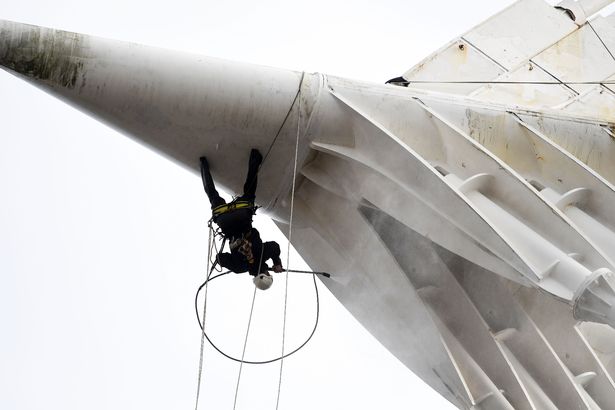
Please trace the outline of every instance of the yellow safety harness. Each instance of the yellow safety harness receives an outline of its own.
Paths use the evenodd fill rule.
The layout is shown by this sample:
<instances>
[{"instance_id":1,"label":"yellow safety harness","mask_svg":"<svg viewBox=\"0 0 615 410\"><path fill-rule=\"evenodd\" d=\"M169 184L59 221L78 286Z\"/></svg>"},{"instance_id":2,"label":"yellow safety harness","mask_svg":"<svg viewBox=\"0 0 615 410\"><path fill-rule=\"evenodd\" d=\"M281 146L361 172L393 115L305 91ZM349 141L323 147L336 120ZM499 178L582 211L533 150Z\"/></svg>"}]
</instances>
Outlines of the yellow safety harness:
<instances>
[{"instance_id":1,"label":"yellow safety harness","mask_svg":"<svg viewBox=\"0 0 615 410\"><path fill-rule=\"evenodd\" d=\"M212 214L214 219L221 215L234 211L234 210L251 208L254 213L256 208L252 202L248 201L239 201L237 200L232 202L225 204L220 205L212 209Z\"/></svg>"},{"instance_id":2,"label":"yellow safety harness","mask_svg":"<svg viewBox=\"0 0 615 410\"><path fill-rule=\"evenodd\" d=\"M257 208L253 202L239 199L226 204L222 204L212 209L212 221L216 223L220 229L223 236L230 240L239 236L250 230L252 222L252 218Z\"/></svg>"}]
</instances>

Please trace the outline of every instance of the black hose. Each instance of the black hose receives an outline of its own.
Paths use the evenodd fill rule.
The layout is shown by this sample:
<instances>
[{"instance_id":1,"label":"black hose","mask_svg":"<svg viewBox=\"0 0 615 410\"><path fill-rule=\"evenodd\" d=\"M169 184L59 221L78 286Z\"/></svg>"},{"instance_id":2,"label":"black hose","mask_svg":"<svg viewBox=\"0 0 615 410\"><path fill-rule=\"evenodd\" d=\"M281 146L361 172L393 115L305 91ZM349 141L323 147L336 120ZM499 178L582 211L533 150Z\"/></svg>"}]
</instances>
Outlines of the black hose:
<instances>
[{"instance_id":1,"label":"black hose","mask_svg":"<svg viewBox=\"0 0 615 410\"><path fill-rule=\"evenodd\" d=\"M199 286L195 296L195 309L198 322L204 336L214 349L227 358L236 362L248 364L266 364L275 362L286 358L301 350L312 338L317 328L319 320L319 295L316 277L320 272L316 273L312 273L316 298L316 317L314 326L311 333L305 341L298 347L292 351L276 358L262 361L251 361L238 359L224 352L214 344L205 331L199 314L198 305L198 298L201 291L205 286L208 283L217 278L231 273L231 271L226 271L218 274L212 277L211 275L215 268L215 263L211 269L205 282ZM309 272L300 272L304 274Z\"/></svg>"}]
</instances>

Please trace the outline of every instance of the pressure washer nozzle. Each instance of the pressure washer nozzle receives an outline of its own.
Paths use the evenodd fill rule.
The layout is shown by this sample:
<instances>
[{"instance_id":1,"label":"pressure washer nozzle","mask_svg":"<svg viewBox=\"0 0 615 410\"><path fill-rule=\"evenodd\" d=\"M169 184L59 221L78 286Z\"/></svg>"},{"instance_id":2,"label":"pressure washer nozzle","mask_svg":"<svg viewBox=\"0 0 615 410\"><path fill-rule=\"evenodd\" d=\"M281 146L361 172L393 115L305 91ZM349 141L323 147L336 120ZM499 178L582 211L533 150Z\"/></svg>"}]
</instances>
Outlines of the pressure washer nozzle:
<instances>
[{"instance_id":1,"label":"pressure washer nozzle","mask_svg":"<svg viewBox=\"0 0 615 410\"><path fill-rule=\"evenodd\" d=\"M298 273L313 274L323 276L327 278L331 278L330 274L326 272L314 271L297 270L289 269L285 269L282 271L287 272L294 273ZM272 268L268 268L268 270L272 271L273 270Z\"/></svg>"}]
</instances>

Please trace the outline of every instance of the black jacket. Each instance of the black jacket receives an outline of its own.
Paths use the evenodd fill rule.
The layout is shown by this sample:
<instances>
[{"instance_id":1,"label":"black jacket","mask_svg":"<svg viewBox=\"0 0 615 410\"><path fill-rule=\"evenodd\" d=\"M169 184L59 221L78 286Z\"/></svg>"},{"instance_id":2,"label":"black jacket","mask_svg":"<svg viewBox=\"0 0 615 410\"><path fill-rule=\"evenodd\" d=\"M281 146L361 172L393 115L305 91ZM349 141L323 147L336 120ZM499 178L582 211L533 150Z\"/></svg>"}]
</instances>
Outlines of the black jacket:
<instances>
[{"instance_id":1,"label":"black jacket","mask_svg":"<svg viewBox=\"0 0 615 410\"><path fill-rule=\"evenodd\" d=\"M242 273L247 271L254 276L261 272L265 272L268 268L266 263L270 258L274 265L281 265L280 254L280 246L275 242L262 242L258 230L253 227L242 235L234 236L229 239L229 244L231 249L231 253L220 252L218 255L218 261L221 266L236 273Z\"/></svg>"}]
</instances>

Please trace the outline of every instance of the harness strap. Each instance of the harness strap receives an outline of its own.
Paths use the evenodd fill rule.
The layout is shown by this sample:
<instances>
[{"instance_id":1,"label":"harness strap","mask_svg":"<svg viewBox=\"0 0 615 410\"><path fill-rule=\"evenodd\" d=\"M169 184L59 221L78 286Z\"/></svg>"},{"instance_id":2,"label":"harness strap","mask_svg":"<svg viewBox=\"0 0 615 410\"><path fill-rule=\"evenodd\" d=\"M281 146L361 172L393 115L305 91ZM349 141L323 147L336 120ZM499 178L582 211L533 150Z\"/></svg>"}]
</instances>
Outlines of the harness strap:
<instances>
[{"instance_id":1,"label":"harness strap","mask_svg":"<svg viewBox=\"0 0 615 410\"><path fill-rule=\"evenodd\" d=\"M253 212L257 209L252 202L248 201L234 201L227 204L223 204L216 207L212 209L212 213L214 218L226 213L236 210L241 209L246 209L251 208Z\"/></svg>"}]
</instances>

